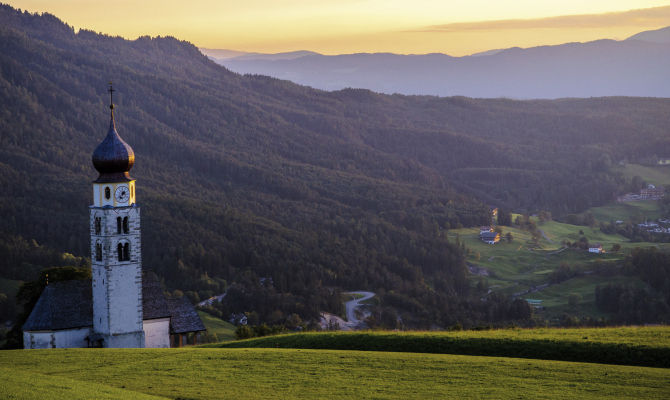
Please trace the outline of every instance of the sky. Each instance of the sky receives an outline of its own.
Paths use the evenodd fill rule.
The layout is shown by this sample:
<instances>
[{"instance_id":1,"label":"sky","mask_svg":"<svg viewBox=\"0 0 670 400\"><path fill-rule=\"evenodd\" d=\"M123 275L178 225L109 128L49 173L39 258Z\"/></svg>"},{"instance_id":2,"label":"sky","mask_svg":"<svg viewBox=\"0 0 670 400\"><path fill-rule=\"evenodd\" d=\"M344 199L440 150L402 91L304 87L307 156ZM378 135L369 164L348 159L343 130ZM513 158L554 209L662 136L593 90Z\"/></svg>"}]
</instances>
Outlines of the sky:
<instances>
[{"instance_id":1,"label":"sky","mask_svg":"<svg viewBox=\"0 0 670 400\"><path fill-rule=\"evenodd\" d=\"M443 53L460 56L498 48L536 46L607 38L620 40L641 31L670 26L670 0L410 0L178 0L117 0L111 1L89 0L8 0L11 6L33 12L50 12L77 29L83 28L130 39L145 35L156 36L173 36L204 48L270 53L307 50L328 54L338 54L362 52L389 52L406 54Z\"/></svg>"}]
</instances>

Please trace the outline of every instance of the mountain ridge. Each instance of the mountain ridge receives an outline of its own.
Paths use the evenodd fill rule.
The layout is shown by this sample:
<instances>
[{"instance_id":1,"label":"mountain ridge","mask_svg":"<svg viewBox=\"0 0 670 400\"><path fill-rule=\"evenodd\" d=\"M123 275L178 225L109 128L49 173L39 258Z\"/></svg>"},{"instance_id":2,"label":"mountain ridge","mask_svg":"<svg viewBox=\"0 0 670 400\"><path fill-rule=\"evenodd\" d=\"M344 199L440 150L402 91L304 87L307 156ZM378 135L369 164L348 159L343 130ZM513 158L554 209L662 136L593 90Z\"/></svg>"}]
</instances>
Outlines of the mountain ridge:
<instances>
[{"instance_id":1,"label":"mountain ridge","mask_svg":"<svg viewBox=\"0 0 670 400\"><path fill-rule=\"evenodd\" d=\"M267 75L324 90L339 90L347 87L366 88L379 93L394 94L451 96L458 95L481 98L507 97L520 99L617 96L670 97L670 39L639 39L660 36L666 37L669 27L660 30L643 32L621 41L603 39L583 43L579 42L523 48L515 47L484 52L462 57L454 57L441 53L418 55L404 55L388 53L365 53L334 55L313 54L283 59L259 58L255 59L233 58L216 61L235 72ZM646 71L642 75L636 71Z\"/></svg>"},{"instance_id":2,"label":"mountain ridge","mask_svg":"<svg viewBox=\"0 0 670 400\"><path fill-rule=\"evenodd\" d=\"M650 42L655 43L670 43L670 26L668 27L660 28L660 29L644 31L631 36L625 40L638 40Z\"/></svg>"}]
</instances>

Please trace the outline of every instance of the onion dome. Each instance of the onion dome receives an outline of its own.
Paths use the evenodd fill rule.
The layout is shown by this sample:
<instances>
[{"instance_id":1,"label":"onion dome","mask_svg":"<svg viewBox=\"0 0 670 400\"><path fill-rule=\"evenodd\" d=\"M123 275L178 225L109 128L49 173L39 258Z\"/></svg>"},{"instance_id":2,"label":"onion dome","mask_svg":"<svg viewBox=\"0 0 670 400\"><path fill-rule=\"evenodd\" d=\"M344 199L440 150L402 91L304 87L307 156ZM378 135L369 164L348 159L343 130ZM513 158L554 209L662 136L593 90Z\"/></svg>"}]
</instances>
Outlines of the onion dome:
<instances>
[{"instance_id":1,"label":"onion dome","mask_svg":"<svg viewBox=\"0 0 670 400\"><path fill-rule=\"evenodd\" d=\"M93 153L92 158L93 165L100 174L96 182L115 182L132 180L128 173L134 163L134 153L131 147L121 138L116 130L113 111L114 106L112 102L110 106L111 111L110 124L108 132L105 138L97 147ZM110 93L113 91L110 87Z\"/></svg>"}]
</instances>

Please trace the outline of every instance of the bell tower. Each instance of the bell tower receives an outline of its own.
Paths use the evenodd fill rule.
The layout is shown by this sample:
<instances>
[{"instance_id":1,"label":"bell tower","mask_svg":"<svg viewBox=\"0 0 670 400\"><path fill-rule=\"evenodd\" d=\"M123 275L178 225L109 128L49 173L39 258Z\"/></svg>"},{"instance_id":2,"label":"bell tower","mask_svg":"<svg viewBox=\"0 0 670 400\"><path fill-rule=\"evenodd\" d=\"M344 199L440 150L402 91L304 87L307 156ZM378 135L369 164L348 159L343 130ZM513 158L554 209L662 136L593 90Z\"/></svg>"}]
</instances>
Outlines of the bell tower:
<instances>
[{"instance_id":1,"label":"bell tower","mask_svg":"<svg viewBox=\"0 0 670 400\"><path fill-rule=\"evenodd\" d=\"M94 151L92 157L93 165L100 174L93 184L93 203L90 207L90 225L92 272L93 318L94 338L104 347L123 348L144 347L142 296L141 242L140 233L140 207L136 204L135 180L128 174L135 160L133 150L119 135L115 126L113 96L114 91L110 81L110 123L107 135Z\"/></svg>"}]
</instances>

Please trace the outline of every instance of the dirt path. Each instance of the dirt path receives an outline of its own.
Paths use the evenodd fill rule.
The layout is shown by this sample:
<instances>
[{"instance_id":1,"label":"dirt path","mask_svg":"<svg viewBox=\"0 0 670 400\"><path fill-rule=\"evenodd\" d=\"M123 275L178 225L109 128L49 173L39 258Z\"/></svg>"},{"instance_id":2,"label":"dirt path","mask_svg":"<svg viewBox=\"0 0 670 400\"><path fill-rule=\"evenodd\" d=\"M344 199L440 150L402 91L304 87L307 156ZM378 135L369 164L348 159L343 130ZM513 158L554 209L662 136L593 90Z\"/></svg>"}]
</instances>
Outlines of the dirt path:
<instances>
[{"instance_id":1,"label":"dirt path","mask_svg":"<svg viewBox=\"0 0 670 400\"><path fill-rule=\"evenodd\" d=\"M548 236L547 237L544 231L540 229L538 229L542 237L550 243L554 243L553 239L552 241Z\"/></svg>"}]
</instances>

